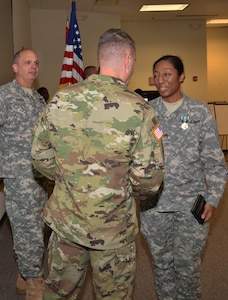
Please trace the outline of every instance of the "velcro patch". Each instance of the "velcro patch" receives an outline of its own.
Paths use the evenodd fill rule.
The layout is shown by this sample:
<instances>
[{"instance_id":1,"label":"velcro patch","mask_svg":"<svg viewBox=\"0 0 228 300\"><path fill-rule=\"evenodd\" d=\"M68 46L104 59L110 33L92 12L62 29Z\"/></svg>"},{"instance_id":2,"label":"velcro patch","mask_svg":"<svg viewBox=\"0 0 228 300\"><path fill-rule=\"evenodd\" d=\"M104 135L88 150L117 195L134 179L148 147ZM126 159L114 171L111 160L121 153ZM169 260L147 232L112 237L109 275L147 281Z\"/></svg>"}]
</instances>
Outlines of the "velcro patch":
<instances>
[{"instance_id":1,"label":"velcro patch","mask_svg":"<svg viewBox=\"0 0 228 300\"><path fill-rule=\"evenodd\" d=\"M162 138L163 134L163 132L159 123L155 128L152 129L152 131L156 139L159 140Z\"/></svg>"}]
</instances>

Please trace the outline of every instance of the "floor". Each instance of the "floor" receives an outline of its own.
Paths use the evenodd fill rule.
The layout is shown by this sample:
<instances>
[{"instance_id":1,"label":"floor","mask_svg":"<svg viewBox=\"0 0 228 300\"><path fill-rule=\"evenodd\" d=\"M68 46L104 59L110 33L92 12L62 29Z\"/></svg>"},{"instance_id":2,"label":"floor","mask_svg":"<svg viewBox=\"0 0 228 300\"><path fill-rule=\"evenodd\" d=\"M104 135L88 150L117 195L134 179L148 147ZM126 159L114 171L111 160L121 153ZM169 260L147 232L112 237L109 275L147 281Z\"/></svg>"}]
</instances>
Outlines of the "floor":
<instances>
[{"instance_id":1,"label":"floor","mask_svg":"<svg viewBox=\"0 0 228 300\"><path fill-rule=\"evenodd\" d=\"M201 300L228 300L228 213L228 183L219 206L216 210L212 221L210 233L206 247L203 256L202 269L202 273L201 277L203 293ZM15 289L15 284L17 271L13 251L12 237L9 222L6 214L0 223L0 300L24 300L24 296L17 295ZM151 258L145 241L141 234L137 237L137 268L134 292L132 300L156 300L153 279L153 273L151 263ZM95 299L92 288L91 281L91 271L89 271L83 288L80 295L79 300L93 300Z\"/></svg>"}]
</instances>

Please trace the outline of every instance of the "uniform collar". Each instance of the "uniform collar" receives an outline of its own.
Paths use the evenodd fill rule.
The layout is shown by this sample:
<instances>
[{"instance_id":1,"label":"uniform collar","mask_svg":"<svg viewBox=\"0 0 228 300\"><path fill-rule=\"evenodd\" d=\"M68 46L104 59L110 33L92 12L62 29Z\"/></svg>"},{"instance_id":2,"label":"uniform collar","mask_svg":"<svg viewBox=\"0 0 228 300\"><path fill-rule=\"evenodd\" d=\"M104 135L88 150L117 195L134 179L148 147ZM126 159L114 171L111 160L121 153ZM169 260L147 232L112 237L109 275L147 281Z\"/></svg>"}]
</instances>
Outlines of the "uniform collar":
<instances>
[{"instance_id":1,"label":"uniform collar","mask_svg":"<svg viewBox=\"0 0 228 300\"><path fill-rule=\"evenodd\" d=\"M99 82L113 84L117 85L126 86L126 85L122 80L118 78L105 75L95 74L93 74L89 76L86 80L90 81L90 82L94 81Z\"/></svg>"}]
</instances>

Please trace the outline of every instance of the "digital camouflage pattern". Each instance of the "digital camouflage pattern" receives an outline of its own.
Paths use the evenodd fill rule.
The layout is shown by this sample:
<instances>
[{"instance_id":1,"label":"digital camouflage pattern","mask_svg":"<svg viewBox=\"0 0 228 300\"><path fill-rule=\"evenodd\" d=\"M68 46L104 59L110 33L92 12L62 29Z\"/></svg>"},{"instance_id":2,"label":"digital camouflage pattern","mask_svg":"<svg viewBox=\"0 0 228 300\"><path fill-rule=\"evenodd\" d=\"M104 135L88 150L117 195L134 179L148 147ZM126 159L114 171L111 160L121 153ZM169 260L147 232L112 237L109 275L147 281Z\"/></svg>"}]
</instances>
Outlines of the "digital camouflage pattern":
<instances>
[{"instance_id":1,"label":"digital camouflage pattern","mask_svg":"<svg viewBox=\"0 0 228 300\"><path fill-rule=\"evenodd\" d=\"M227 178L227 169L224 155L221 149L216 122L212 115L208 106L204 103L192 99L184 95L184 99L182 104L177 110L170 114L162 102L161 98L154 99L151 103L156 112L158 121L161 125L164 134L163 138L165 162L164 163L165 168L164 187L156 209L160 211L183 211L190 210L198 194L203 195L208 203L216 208L222 196L225 186ZM181 128L183 116L187 118L188 129L184 130Z\"/></svg>"},{"instance_id":2,"label":"digital camouflage pattern","mask_svg":"<svg viewBox=\"0 0 228 300\"><path fill-rule=\"evenodd\" d=\"M201 253L207 240L209 223L199 224L191 213L191 209L197 196L201 194L210 205L217 206L225 188L227 176L227 170L223 152L220 146L216 123L207 105L183 95L183 103L171 114L166 108L161 97L154 99L151 104L155 110L163 131L164 159L165 172L163 189L158 200L157 206L141 213L141 229L146 239L151 251L153 259L153 265L158 299L164 300L173 299L183 299L194 300L199 299L201 293L200 284Z\"/></svg>"},{"instance_id":3,"label":"digital camouflage pattern","mask_svg":"<svg viewBox=\"0 0 228 300\"><path fill-rule=\"evenodd\" d=\"M12 230L14 243L13 245L17 260L18 267L22 275L26 278L32 278L42 276L43 272L42 263L43 265L44 245L43 240L44 238L43 233L44 227L44 223L41 217L44 203L47 199L47 192L43 187L43 183L33 178L33 172L29 172L16 178L4 178L4 186L6 197L6 209L10 222Z\"/></svg>"},{"instance_id":4,"label":"digital camouflage pattern","mask_svg":"<svg viewBox=\"0 0 228 300\"><path fill-rule=\"evenodd\" d=\"M33 137L32 156L34 160L34 166L42 173L50 179L55 179L54 191L45 207L44 214L45 221L58 234L70 241L95 249L113 249L121 247L133 241L138 231L136 212L135 196L139 198L157 191L162 181L164 172L163 165L163 154L161 141L156 138L154 131L158 126L153 109L137 94L128 90L126 86L121 80L106 76L94 74L84 81L59 91L52 100L36 124Z\"/></svg>"},{"instance_id":5,"label":"digital camouflage pattern","mask_svg":"<svg viewBox=\"0 0 228 300\"><path fill-rule=\"evenodd\" d=\"M44 109L45 105L44 99L34 90L32 90L32 95L23 90L24 89L15 80L0 87L0 137L1 141L0 148L0 177L4 179L4 188L6 196L6 210L9 218L13 233L14 247L20 271L25 278L32 277L39 277L42 273L42 263L44 246L42 229L44 224L41 217L43 206L47 198L47 194L40 183L40 179L33 178L35 176L40 177L37 171L34 174L31 156L31 141L33 126L39 114Z\"/></svg>"},{"instance_id":6,"label":"digital camouflage pattern","mask_svg":"<svg viewBox=\"0 0 228 300\"><path fill-rule=\"evenodd\" d=\"M196 221L190 211L185 212L165 213L158 213L155 209L151 209L142 213L141 214L141 229L143 234L146 238L149 247L152 254L154 275L158 299L163 300L172 300L176 299L181 300L195 300L200 299L201 291L200 282L201 260L201 255L207 239L209 228L209 223L206 223L202 226Z\"/></svg>"},{"instance_id":7,"label":"digital camouflage pattern","mask_svg":"<svg viewBox=\"0 0 228 300\"><path fill-rule=\"evenodd\" d=\"M0 177L14 178L26 172L31 170L32 166L31 155L31 137L34 124L39 114L41 113L45 106L45 102L41 95L34 90L32 96L28 93L24 91L22 87L18 84L16 80L15 80L0 87L0 136L1 140L0 149Z\"/></svg>"}]
</instances>

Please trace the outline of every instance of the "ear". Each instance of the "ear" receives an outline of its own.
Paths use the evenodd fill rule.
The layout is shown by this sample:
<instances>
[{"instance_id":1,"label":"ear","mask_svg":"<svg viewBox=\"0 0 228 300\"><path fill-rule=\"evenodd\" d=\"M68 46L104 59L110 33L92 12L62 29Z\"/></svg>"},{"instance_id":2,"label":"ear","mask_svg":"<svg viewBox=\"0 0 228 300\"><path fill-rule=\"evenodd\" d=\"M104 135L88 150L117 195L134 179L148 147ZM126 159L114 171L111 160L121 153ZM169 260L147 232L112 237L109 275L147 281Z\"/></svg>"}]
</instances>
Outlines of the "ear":
<instances>
[{"instance_id":1,"label":"ear","mask_svg":"<svg viewBox=\"0 0 228 300\"><path fill-rule=\"evenodd\" d=\"M17 73L18 69L18 65L17 64L13 64L12 67L15 74Z\"/></svg>"},{"instance_id":2,"label":"ear","mask_svg":"<svg viewBox=\"0 0 228 300\"><path fill-rule=\"evenodd\" d=\"M130 65L130 57L129 56L131 55L127 54L124 59L124 63L126 70L128 70Z\"/></svg>"},{"instance_id":3,"label":"ear","mask_svg":"<svg viewBox=\"0 0 228 300\"><path fill-rule=\"evenodd\" d=\"M149 77L149 85L155 85L155 83L154 76L150 76L152 77Z\"/></svg>"},{"instance_id":4,"label":"ear","mask_svg":"<svg viewBox=\"0 0 228 300\"><path fill-rule=\"evenodd\" d=\"M185 79L185 74L183 72L179 77L180 84L181 83L183 83Z\"/></svg>"}]
</instances>

